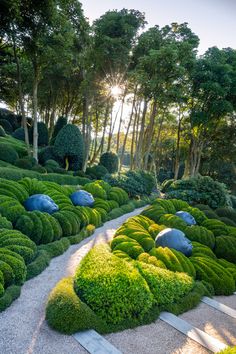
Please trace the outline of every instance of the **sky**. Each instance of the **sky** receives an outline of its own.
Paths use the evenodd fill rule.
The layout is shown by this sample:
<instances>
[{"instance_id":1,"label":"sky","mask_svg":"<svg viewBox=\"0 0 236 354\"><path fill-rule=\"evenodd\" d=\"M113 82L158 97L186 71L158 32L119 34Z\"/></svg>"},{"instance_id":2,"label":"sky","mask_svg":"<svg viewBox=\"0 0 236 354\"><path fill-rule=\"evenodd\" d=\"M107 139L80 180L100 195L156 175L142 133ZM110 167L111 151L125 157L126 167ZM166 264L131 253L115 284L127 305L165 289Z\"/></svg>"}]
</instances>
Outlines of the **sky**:
<instances>
[{"instance_id":1,"label":"sky","mask_svg":"<svg viewBox=\"0 0 236 354\"><path fill-rule=\"evenodd\" d=\"M203 54L209 47L216 46L221 49L222 48L231 47L236 49L236 0L99 0L80 0L83 6L85 15L91 22L109 10L126 8L129 9L135 9L145 13L146 20L148 23L147 28L156 25L162 27L173 22L181 23L188 22L189 26L192 30L200 39L199 54Z\"/></svg>"}]
</instances>

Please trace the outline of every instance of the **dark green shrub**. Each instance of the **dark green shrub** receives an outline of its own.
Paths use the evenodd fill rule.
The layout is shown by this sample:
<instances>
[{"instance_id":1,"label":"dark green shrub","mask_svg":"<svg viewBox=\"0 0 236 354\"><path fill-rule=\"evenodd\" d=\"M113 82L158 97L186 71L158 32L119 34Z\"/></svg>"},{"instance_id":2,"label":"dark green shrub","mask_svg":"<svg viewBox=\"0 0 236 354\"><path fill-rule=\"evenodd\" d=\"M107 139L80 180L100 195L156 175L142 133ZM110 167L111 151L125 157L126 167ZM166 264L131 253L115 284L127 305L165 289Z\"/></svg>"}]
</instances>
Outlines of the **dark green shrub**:
<instances>
[{"instance_id":1,"label":"dark green shrub","mask_svg":"<svg viewBox=\"0 0 236 354\"><path fill-rule=\"evenodd\" d=\"M225 217L231 220L236 223L236 211L234 209L228 208L219 208L215 210L216 214L221 217Z\"/></svg>"},{"instance_id":2,"label":"dark green shrub","mask_svg":"<svg viewBox=\"0 0 236 354\"><path fill-rule=\"evenodd\" d=\"M13 228L12 223L8 220L7 219L7 218L0 216L0 229L11 229Z\"/></svg>"},{"instance_id":3,"label":"dark green shrub","mask_svg":"<svg viewBox=\"0 0 236 354\"><path fill-rule=\"evenodd\" d=\"M215 236L228 235L229 232L227 227L224 223L219 220L215 219L206 219L202 224L202 225L213 232Z\"/></svg>"},{"instance_id":4,"label":"dark green shrub","mask_svg":"<svg viewBox=\"0 0 236 354\"><path fill-rule=\"evenodd\" d=\"M190 207L183 209L188 212L194 217L196 222L201 225L206 219L207 221L207 218L204 213L204 212L198 209L199 208L192 207L188 206Z\"/></svg>"},{"instance_id":5,"label":"dark green shrub","mask_svg":"<svg viewBox=\"0 0 236 354\"><path fill-rule=\"evenodd\" d=\"M52 159L50 159L46 161L44 167L45 165L45 169L46 168L50 167L53 171L55 168L59 168L59 163L56 161Z\"/></svg>"},{"instance_id":6,"label":"dark green shrub","mask_svg":"<svg viewBox=\"0 0 236 354\"><path fill-rule=\"evenodd\" d=\"M224 236L218 236L220 237L216 237L216 240L215 253L218 258L223 258L230 262L232 262L236 264L236 237Z\"/></svg>"},{"instance_id":7,"label":"dark green shrub","mask_svg":"<svg viewBox=\"0 0 236 354\"><path fill-rule=\"evenodd\" d=\"M83 139L80 131L77 126L71 124L67 124L60 130L56 138L54 145L54 151L57 156L63 160L65 164L67 159L71 168L74 163L76 163L77 167L72 169L76 170L80 169L82 165L84 157L84 152Z\"/></svg>"},{"instance_id":8,"label":"dark green shrub","mask_svg":"<svg viewBox=\"0 0 236 354\"><path fill-rule=\"evenodd\" d=\"M216 295L229 295L233 293L235 289L235 284L234 280L223 267L214 260L208 257L189 257L194 266L196 271L196 278L200 280L204 280L212 284Z\"/></svg>"},{"instance_id":9,"label":"dark green shrub","mask_svg":"<svg viewBox=\"0 0 236 354\"><path fill-rule=\"evenodd\" d=\"M168 190L170 186L175 180L173 179L166 179L162 182L161 187L162 188L160 188L163 193L164 193Z\"/></svg>"},{"instance_id":10,"label":"dark green shrub","mask_svg":"<svg viewBox=\"0 0 236 354\"><path fill-rule=\"evenodd\" d=\"M24 187L20 184L19 183L4 179L1 179L0 177L0 195L4 196L3 195L11 197L16 199L20 202L23 203L29 196L29 195Z\"/></svg>"},{"instance_id":11,"label":"dark green shrub","mask_svg":"<svg viewBox=\"0 0 236 354\"><path fill-rule=\"evenodd\" d=\"M14 224L18 218L20 216L25 213L25 209L24 208L19 202L19 201L13 198L6 196L4 196L0 195L0 213L10 221Z\"/></svg>"},{"instance_id":12,"label":"dark green shrub","mask_svg":"<svg viewBox=\"0 0 236 354\"><path fill-rule=\"evenodd\" d=\"M224 223L229 226L236 227L236 223L228 218L226 217L219 217L219 220L223 222Z\"/></svg>"},{"instance_id":13,"label":"dark green shrub","mask_svg":"<svg viewBox=\"0 0 236 354\"><path fill-rule=\"evenodd\" d=\"M5 310L6 308L10 306L13 301L19 297L21 292L21 287L19 286L13 285L9 287L5 290L3 297L0 297L0 312Z\"/></svg>"},{"instance_id":14,"label":"dark green shrub","mask_svg":"<svg viewBox=\"0 0 236 354\"><path fill-rule=\"evenodd\" d=\"M72 226L70 222L67 217L68 215L64 213L67 211L60 211L55 213L54 212L53 216L59 223L62 229L63 236L68 236L72 235Z\"/></svg>"},{"instance_id":15,"label":"dark green shrub","mask_svg":"<svg viewBox=\"0 0 236 354\"><path fill-rule=\"evenodd\" d=\"M108 199L113 200L114 200L120 205L126 204L129 200L128 194L122 189L118 187L112 187L109 192L108 195Z\"/></svg>"},{"instance_id":16,"label":"dark green shrub","mask_svg":"<svg viewBox=\"0 0 236 354\"><path fill-rule=\"evenodd\" d=\"M159 223L160 217L165 214L166 214L166 212L164 208L158 204L154 204L144 209L141 214L151 219L157 223Z\"/></svg>"},{"instance_id":17,"label":"dark green shrub","mask_svg":"<svg viewBox=\"0 0 236 354\"><path fill-rule=\"evenodd\" d=\"M90 182L92 183L88 183L83 186L83 189L90 193L96 198L107 199L107 194L105 190L96 182Z\"/></svg>"},{"instance_id":18,"label":"dark green shrub","mask_svg":"<svg viewBox=\"0 0 236 354\"><path fill-rule=\"evenodd\" d=\"M28 247L24 246L16 245L10 245L8 246L4 246L5 248L14 252L20 255L21 255L24 260L26 264L31 262L34 258L35 254L33 250Z\"/></svg>"},{"instance_id":19,"label":"dark green shrub","mask_svg":"<svg viewBox=\"0 0 236 354\"><path fill-rule=\"evenodd\" d=\"M40 150L38 155L39 163L43 165L45 164L47 160L55 160L56 156L54 152L54 147L52 146L48 146L44 148L43 148Z\"/></svg>"},{"instance_id":20,"label":"dark green shrub","mask_svg":"<svg viewBox=\"0 0 236 354\"><path fill-rule=\"evenodd\" d=\"M81 300L87 304L97 315L108 323L115 324L121 323L128 319L141 318L148 312L152 305L153 297L145 281L134 266L118 257L114 256L109 250L107 246L100 245L94 247L85 257L81 262L76 272L75 281L75 290Z\"/></svg>"},{"instance_id":21,"label":"dark green shrub","mask_svg":"<svg viewBox=\"0 0 236 354\"><path fill-rule=\"evenodd\" d=\"M56 257L62 254L68 249L70 245L70 241L66 238L63 238L59 240L45 245L41 245L37 248L40 250L43 250L47 252L50 256L51 258Z\"/></svg>"},{"instance_id":22,"label":"dark green shrub","mask_svg":"<svg viewBox=\"0 0 236 354\"><path fill-rule=\"evenodd\" d=\"M53 241L54 237L54 231L52 226L48 218L48 215L49 214L38 211L34 211L33 213L38 216L41 221L43 228L42 235L40 240L40 244L41 243L45 244Z\"/></svg>"},{"instance_id":23,"label":"dark green shrub","mask_svg":"<svg viewBox=\"0 0 236 354\"><path fill-rule=\"evenodd\" d=\"M37 244L39 244L41 240L43 233L43 227L41 219L34 210L33 212L28 212L24 214L26 215L20 215L16 222L15 228L19 230L24 234L26 235Z\"/></svg>"},{"instance_id":24,"label":"dark green shrub","mask_svg":"<svg viewBox=\"0 0 236 354\"><path fill-rule=\"evenodd\" d=\"M103 208L107 213L113 209L110 205L109 202L110 201L104 200L101 198L95 198L95 203L94 201L93 207L97 208L100 207L98 208Z\"/></svg>"},{"instance_id":25,"label":"dark green shrub","mask_svg":"<svg viewBox=\"0 0 236 354\"><path fill-rule=\"evenodd\" d=\"M34 261L27 265L27 271L26 280L28 280L38 275L39 274L49 265L51 257L50 256L46 251L42 250L39 250L37 256Z\"/></svg>"},{"instance_id":26,"label":"dark green shrub","mask_svg":"<svg viewBox=\"0 0 236 354\"><path fill-rule=\"evenodd\" d=\"M196 257L199 256L206 256L216 260L216 256L212 250L211 249L211 248L205 245L195 241L192 241L193 248L192 252L192 256Z\"/></svg>"},{"instance_id":27,"label":"dark green shrub","mask_svg":"<svg viewBox=\"0 0 236 354\"><path fill-rule=\"evenodd\" d=\"M36 165L32 167L32 171L33 171L44 174L45 173L47 173L47 171L44 167L39 164Z\"/></svg>"},{"instance_id":28,"label":"dark green shrub","mask_svg":"<svg viewBox=\"0 0 236 354\"><path fill-rule=\"evenodd\" d=\"M4 143L0 143L0 160L6 161L7 162L13 164L15 163L18 158L19 160L19 156L18 154L13 147L9 145Z\"/></svg>"},{"instance_id":29,"label":"dark green shrub","mask_svg":"<svg viewBox=\"0 0 236 354\"><path fill-rule=\"evenodd\" d=\"M15 277L13 270L10 265L3 261L0 261L0 271L2 272L4 280L4 287L6 288L14 283Z\"/></svg>"},{"instance_id":30,"label":"dark green shrub","mask_svg":"<svg viewBox=\"0 0 236 354\"><path fill-rule=\"evenodd\" d=\"M4 119L0 119L0 124L7 134L12 134L13 130L12 126L8 120Z\"/></svg>"},{"instance_id":31,"label":"dark green shrub","mask_svg":"<svg viewBox=\"0 0 236 354\"><path fill-rule=\"evenodd\" d=\"M186 222L182 220L182 219L175 215L169 214L165 214L161 216L159 220L160 224L162 224L166 226L171 228L175 228L180 230L184 232L187 226Z\"/></svg>"},{"instance_id":32,"label":"dark green shrub","mask_svg":"<svg viewBox=\"0 0 236 354\"><path fill-rule=\"evenodd\" d=\"M118 171L119 160L117 155L115 153L109 152L105 152L107 153L103 153L100 158L100 164L104 166L108 171L110 173L114 173Z\"/></svg>"},{"instance_id":33,"label":"dark green shrub","mask_svg":"<svg viewBox=\"0 0 236 354\"><path fill-rule=\"evenodd\" d=\"M212 249L214 248L215 244L215 237L212 231L209 230L202 226L194 226L196 225L188 227L184 230L186 237L192 241L196 241L209 247Z\"/></svg>"},{"instance_id":34,"label":"dark green shrub","mask_svg":"<svg viewBox=\"0 0 236 354\"><path fill-rule=\"evenodd\" d=\"M227 190L226 190L224 185L218 182L207 176L192 178L174 181L167 189L167 194L169 198L175 198L184 200L191 203L195 203L206 204L213 208L224 206L227 204L228 194Z\"/></svg>"},{"instance_id":35,"label":"dark green shrub","mask_svg":"<svg viewBox=\"0 0 236 354\"><path fill-rule=\"evenodd\" d=\"M185 295L190 292L193 287L194 283L193 279L186 274L182 273L174 273L166 269L157 268L153 265L140 262L135 263L141 275L146 281L154 297L154 303L161 306L166 304L178 302Z\"/></svg>"},{"instance_id":36,"label":"dark green shrub","mask_svg":"<svg viewBox=\"0 0 236 354\"><path fill-rule=\"evenodd\" d=\"M21 258L21 260L17 257L15 252L8 250L4 248L0 248L0 261L2 261L8 264L12 269L14 273L15 279L15 284L17 285L21 285L24 283L26 276L26 267L23 258ZM18 253L17 256L19 256Z\"/></svg>"},{"instance_id":37,"label":"dark green shrub","mask_svg":"<svg viewBox=\"0 0 236 354\"><path fill-rule=\"evenodd\" d=\"M6 135L4 128L0 125L0 137L5 137Z\"/></svg>"},{"instance_id":38,"label":"dark green shrub","mask_svg":"<svg viewBox=\"0 0 236 354\"><path fill-rule=\"evenodd\" d=\"M5 136L7 137L1 137L1 143L5 144L12 147L18 154L20 158L23 157L27 156L28 154L27 148L25 143L14 138L10 136Z\"/></svg>"},{"instance_id":39,"label":"dark green shrub","mask_svg":"<svg viewBox=\"0 0 236 354\"><path fill-rule=\"evenodd\" d=\"M95 314L90 307L80 300L80 299L76 294L74 290L72 278L63 278L50 293L46 308L46 319L50 327L54 328L53 329L66 334L71 334L76 332L85 330L90 329L94 329L101 333L106 328L106 324L99 318Z\"/></svg>"},{"instance_id":40,"label":"dark green shrub","mask_svg":"<svg viewBox=\"0 0 236 354\"><path fill-rule=\"evenodd\" d=\"M44 146L48 145L49 137L48 130L46 124L42 122L38 122L37 124L38 130L38 145L40 146ZM33 128L32 126L29 130L29 138L31 145L33 142Z\"/></svg>"},{"instance_id":41,"label":"dark green shrub","mask_svg":"<svg viewBox=\"0 0 236 354\"><path fill-rule=\"evenodd\" d=\"M99 179L99 180L108 173L108 170L102 165L94 165L96 166L88 167L86 170L86 174L92 177L92 178Z\"/></svg>"},{"instance_id":42,"label":"dark green shrub","mask_svg":"<svg viewBox=\"0 0 236 354\"><path fill-rule=\"evenodd\" d=\"M217 214L212 210L205 210L203 211L205 215L208 219L217 219L219 218Z\"/></svg>"},{"instance_id":43,"label":"dark green shrub","mask_svg":"<svg viewBox=\"0 0 236 354\"><path fill-rule=\"evenodd\" d=\"M29 159L25 158L24 159L20 159L16 160L15 165L16 166L23 169L29 169L29 170L33 167L31 161Z\"/></svg>"},{"instance_id":44,"label":"dark green shrub","mask_svg":"<svg viewBox=\"0 0 236 354\"><path fill-rule=\"evenodd\" d=\"M23 141L25 141L25 135L24 128L20 127L22 128L17 128L12 134L12 136L16 139Z\"/></svg>"},{"instance_id":45,"label":"dark green shrub","mask_svg":"<svg viewBox=\"0 0 236 354\"><path fill-rule=\"evenodd\" d=\"M176 211L186 210L189 206L187 202L177 199L170 199L169 202L171 202L174 207L175 211L178 212ZM165 208L164 205L163 207ZM155 204L155 201L154 202Z\"/></svg>"},{"instance_id":46,"label":"dark green shrub","mask_svg":"<svg viewBox=\"0 0 236 354\"><path fill-rule=\"evenodd\" d=\"M67 117L60 116L57 120L56 125L55 123L54 129L52 135L51 142L50 140L50 145L53 145L58 134L62 128L66 125L67 125Z\"/></svg>"},{"instance_id":47,"label":"dark green shrub","mask_svg":"<svg viewBox=\"0 0 236 354\"><path fill-rule=\"evenodd\" d=\"M35 178L32 178L26 177L21 180L20 180L19 184L23 185L26 190L27 191L29 195L38 194L45 194L46 192L46 187L43 182L40 181Z\"/></svg>"}]
</instances>

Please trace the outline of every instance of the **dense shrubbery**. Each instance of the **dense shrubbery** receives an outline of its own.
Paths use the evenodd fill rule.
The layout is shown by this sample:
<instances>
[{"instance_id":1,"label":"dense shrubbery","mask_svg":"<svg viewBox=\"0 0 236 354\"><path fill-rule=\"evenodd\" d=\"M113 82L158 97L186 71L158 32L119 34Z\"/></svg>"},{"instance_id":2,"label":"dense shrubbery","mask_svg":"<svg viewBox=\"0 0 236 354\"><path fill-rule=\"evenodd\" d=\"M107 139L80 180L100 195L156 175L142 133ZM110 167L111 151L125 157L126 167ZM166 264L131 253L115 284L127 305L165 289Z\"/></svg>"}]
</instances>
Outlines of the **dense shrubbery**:
<instances>
[{"instance_id":1,"label":"dense shrubbery","mask_svg":"<svg viewBox=\"0 0 236 354\"><path fill-rule=\"evenodd\" d=\"M107 153L102 154L100 158L100 164L104 166L108 171L110 173L114 173L118 171L119 164L119 160L117 155L115 153L109 152L105 152Z\"/></svg>"},{"instance_id":2,"label":"dense shrubbery","mask_svg":"<svg viewBox=\"0 0 236 354\"><path fill-rule=\"evenodd\" d=\"M125 173L121 173L117 175L106 175L103 179L113 186L115 186L119 187L123 189L128 193L130 197L135 197L145 195L149 195L155 187L155 180L152 174L142 171L129 171Z\"/></svg>"},{"instance_id":3,"label":"dense shrubbery","mask_svg":"<svg viewBox=\"0 0 236 354\"><path fill-rule=\"evenodd\" d=\"M2 160L8 162L12 164L14 164L17 159L19 159L19 155L18 154L13 147L9 145L4 143L0 143L0 160Z\"/></svg>"},{"instance_id":4,"label":"dense shrubbery","mask_svg":"<svg viewBox=\"0 0 236 354\"><path fill-rule=\"evenodd\" d=\"M52 145L53 145L58 134L62 128L66 125L67 125L67 117L64 117L62 116L58 118L56 124L55 124L52 136L50 143Z\"/></svg>"},{"instance_id":5,"label":"dense shrubbery","mask_svg":"<svg viewBox=\"0 0 236 354\"><path fill-rule=\"evenodd\" d=\"M108 173L108 171L105 166L98 164L100 165L91 166L93 167L88 167L86 170L86 174L90 176L91 178L100 180L103 177Z\"/></svg>"},{"instance_id":6,"label":"dense shrubbery","mask_svg":"<svg viewBox=\"0 0 236 354\"><path fill-rule=\"evenodd\" d=\"M181 180L177 180L172 183L165 189L167 194L168 198L175 198L184 200L190 203L197 203L206 204L213 208L218 208L227 204L228 198L228 193L223 184L213 180L212 178L204 176L205 177L192 178Z\"/></svg>"}]
</instances>

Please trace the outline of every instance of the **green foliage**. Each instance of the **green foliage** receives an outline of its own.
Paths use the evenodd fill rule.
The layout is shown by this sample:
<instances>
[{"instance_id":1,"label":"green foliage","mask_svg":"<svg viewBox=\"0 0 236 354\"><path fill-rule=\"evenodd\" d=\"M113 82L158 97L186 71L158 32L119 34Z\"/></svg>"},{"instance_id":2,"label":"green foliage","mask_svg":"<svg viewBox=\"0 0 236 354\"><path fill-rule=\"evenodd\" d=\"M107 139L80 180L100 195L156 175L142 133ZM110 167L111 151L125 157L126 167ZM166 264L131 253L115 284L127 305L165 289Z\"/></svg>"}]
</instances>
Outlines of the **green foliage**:
<instances>
[{"instance_id":1,"label":"green foliage","mask_svg":"<svg viewBox=\"0 0 236 354\"><path fill-rule=\"evenodd\" d=\"M209 177L206 176L202 177L192 178L174 181L167 189L167 194L169 198L175 198L184 200L191 203L197 203L206 204L213 208L216 208L221 206L225 206L227 203L227 191L224 185L216 181Z\"/></svg>"},{"instance_id":2,"label":"green foliage","mask_svg":"<svg viewBox=\"0 0 236 354\"><path fill-rule=\"evenodd\" d=\"M38 248L38 250L43 250L47 252L50 256L50 258L56 257L62 254L68 249L70 245L70 240L64 237L59 240L55 241L51 243L40 245Z\"/></svg>"},{"instance_id":3,"label":"green foliage","mask_svg":"<svg viewBox=\"0 0 236 354\"><path fill-rule=\"evenodd\" d=\"M26 280L28 280L38 275L39 274L49 265L50 261L50 256L46 251L42 250L40 250L39 252L38 250L37 256L34 261L27 265L27 271Z\"/></svg>"},{"instance_id":4,"label":"green foliage","mask_svg":"<svg viewBox=\"0 0 236 354\"><path fill-rule=\"evenodd\" d=\"M3 276L4 282L4 287L6 288L14 283L15 277L13 270L10 265L3 261L0 261L0 270Z\"/></svg>"},{"instance_id":5,"label":"green foliage","mask_svg":"<svg viewBox=\"0 0 236 354\"><path fill-rule=\"evenodd\" d=\"M195 219L197 223L201 225L206 219L207 221L207 218L204 213L205 212L203 212L197 208L189 206L190 207L183 209L186 211L190 213Z\"/></svg>"},{"instance_id":6,"label":"green foliage","mask_svg":"<svg viewBox=\"0 0 236 354\"><path fill-rule=\"evenodd\" d=\"M47 173L47 171L44 167L39 164L36 164L36 165L32 167L32 171L33 171L37 172L41 174L42 173L43 174Z\"/></svg>"},{"instance_id":7,"label":"green foliage","mask_svg":"<svg viewBox=\"0 0 236 354\"><path fill-rule=\"evenodd\" d=\"M187 223L183 220L177 216L175 215L169 214L165 214L161 216L159 220L160 224L164 224L166 226L171 228L175 228L180 230L184 232L185 232L186 226L187 228Z\"/></svg>"},{"instance_id":8,"label":"green foliage","mask_svg":"<svg viewBox=\"0 0 236 354\"><path fill-rule=\"evenodd\" d=\"M73 278L65 278L61 280L51 292L49 296L46 308L46 319L48 323L53 329L66 334L71 334L76 332L85 330L93 328L99 332L103 331L106 326L106 324L94 313L92 309L83 302L80 299L76 294L73 287Z\"/></svg>"},{"instance_id":9,"label":"green foliage","mask_svg":"<svg viewBox=\"0 0 236 354\"><path fill-rule=\"evenodd\" d=\"M103 177L108 173L108 171L105 166L98 164L100 165L95 165L91 167L88 167L86 170L86 174L90 176L92 178L101 180L100 179Z\"/></svg>"},{"instance_id":10,"label":"green foliage","mask_svg":"<svg viewBox=\"0 0 236 354\"><path fill-rule=\"evenodd\" d=\"M225 217L230 219L231 220L236 223L236 210L235 210L231 208L219 208L215 210L216 214L221 217Z\"/></svg>"},{"instance_id":11,"label":"green foliage","mask_svg":"<svg viewBox=\"0 0 236 354\"><path fill-rule=\"evenodd\" d=\"M40 146L44 146L48 145L49 137L48 129L47 128L46 124L42 122L38 122L37 124L38 128L38 145ZM29 136L31 144L33 141L33 126L29 131Z\"/></svg>"},{"instance_id":12,"label":"green foliage","mask_svg":"<svg viewBox=\"0 0 236 354\"><path fill-rule=\"evenodd\" d=\"M129 199L128 194L122 189L118 187L112 187L109 192L108 195L108 199L116 201L119 205L122 205L127 203Z\"/></svg>"},{"instance_id":13,"label":"green foliage","mask_svg":"<svg viewBox=\"0 0 236 354\"><path fill-rule=\"evenodd\" d=\"M109 324L118 324L128 319L137 318L142 318L146 312L150 309L152 305L153 297L145 281L136 269L130 263L126 262L120 258L113 255L106 246L100 245L93 248L84 258L81 262L76 272L75 281L75 290L81 300L87 304L95 313L98 316L103 319Z\"/></svg>"},{"instance_id":14,"label":"green foliage","mask_svg":"<svg viewBox=\"0 0 236 354\"><path fill-rule=\"evenodd\" d=\"M158 233L165 229L166 227L167 226L163 225L156 224L155 223L153 224L149 227L148 231L154 240L155 240L156 237Z\"/></svg>"},{"instance_id":15,"label":"green foliage","mask_svg":"<svg viewBox=\"0 0 236 354\"><path fill-rule=\"evenodd\" d=\"M107 153L103 153L100 158L100 164L104 166L108 171L110 173L114 173L118 171L119 160L117 155L115 153L109 152L105 152Z\"/></svg>"},{"instance_id":16,"label":"green foliage","mask_svg":"<svg viewBox=\"0 0 236 354\"><path fill-rule=\"evenodd\" d=\"M229 295L233 293L235 289L235 284L234 280L224 268L216 261L211 258L207 257L200 256L196 257L190 257L190 259L195 268L196 272L196 278L200 280L204 280L212 284L216 295Z\"/></svg>"},{"instance_id":17,"label":"green foliage","mask_svg":"<svg viewBox=\"0 0 236 354\"><path fill-rule=\"evenodd\" d=\"M24 259L18 254L5 248L0 248L0 261L7 263L12 269L14 273L15 279L15 281L14 279L16 285L21 285L24 283L26 276L26 267L24 261Z\"/></svg>"},{"instance_id":18,"label":"green foliage","mask_svg":"<svg viewBox=\"0 0 236 354\"><path fill-rule=\"evenodd\" d=\"M67 117L60 116L57 120L55 125L54 128L52 135L52 137L50 143L52 145L53 145L58 134L62 128L66 125L67 125Z\"/></svg>"},{"instance_id":19,"label":"green foliage","mask_svg":"<svg viewBox=\"0 0 236 354\"><path fill-rule=\"evenodd\" d=\"M10 221L14 224L18 218L20 216L25 213L25 209L24 208L16 199L6 196L0 195L0 213Z\"/></svg>"},{"instance_id":20,"label":"green foliage","mask_svg":"<svg viewBox=\"0 0 236 354\"><path fill-rule=\"evenodd\" d=\"M0 137L5 137L6 135L4 128L0 125Z\"/></svg>"},{"instance_id":21,"label":"green foliage","mask_svg":"<svg viewBox=\"0 0 236 354\"><path fill-rule=\"evenodd\" d=\"M218 215L212 210L205 210L203 211L205 215L208 219L219 219Z\"/></svg>"},{"instance_id":22,"label":"green foliage","mask_svg":"<svg viewBox=\"0 0 236 354\"><path fill-rule=\"evenodd\" d=\"M19 230L24 234L26 235L37 244L39 244L41 240L43 232L43 227L42 222L39 216L35 211L31 212L28 212L23 215L19 215L18 219L17 219L15 227Z\"/></svg>"},{"instance_id":23,"label":"green foliage","mask_svg":"<svg viewBox=\"0 0 236 354\"><path fill-rule=\"evenodd\" d=\"M16 166L23 169L28 169L30 170L33 166L32 167L32 162L30 160L26 158L24 158L16 160L15 165Z\"/></svg>"},{"instance_id":24,"label":"green foliage","mask_svg":"<svg viewBox=\"0 0 236 354\"><path fill-rule=\"evenodd\" d=\"M198 242L194 241L192 241L193 248L192 252L192 256L196 257L199 256L206 256L216 260L216 256L212 250L207 246Z\"/></svg>"},{"instance_id":25,"label":"green foliage","mask_svg":"<svg viewBox=\"0 0 236 354\"><path fill-rule=\"evenodd\" d=\"M190 226L185 229L185 233L186 237L192 241L196 241L209 247L212 249L214 248L215 244L215 237L212 231L209 230L202 226L199 226L194 225Z\"/></svg>"},{"instance_id":26,"label":"green foliage","mask_svg":"<svg viewBox=\"0 0 236 354\"><path fill-rule=\"evenodd\" d=\"M202 225L213 232L215 236L228 235L229 232L227 227L224 223L219 220L215 219L206 219L202 224Z\"/></svg>"},{"instance_id":27,"label":"green foliage","mask_svg":"<svg viewBox=\"0 0 236 354\"><path fill-rule=\"evenodd\" d=\"M158 304L160 306L172 303L178 302L184 296L192 290L194 283L193 279L186 274L182 273L174 273L166 269L162 269L154 266L155 265L148 264L141 262L136 262L137 267L139 271L142 276L146 281L154 297L154 304Z\"/></svg>"},{"instance_id":28,"label":"green foliage","mask_svg":"<svg viewBox=\"0 0 236 354\"><path fill-rule=\"evenodd\" d=\"M4 129L7 134L12 134L13 130L12 126L9 122L8 120L4 119L0 119L0 126Z\"/></svg>"},{"instance_id":29,"label":"green foliage","mask_svg":"<svg viewBox=\"0 0 236 354\"><path fill-rule=\"evenodd\" d=\"M73 163L77 163L77 168L74 170L80 169L82 165L84 157L84 152L83 139L80 131L78 127L72 124L67 124L60 130L56 137L54 145L54 151L57 156L65 161L66 157L68 159L71 167L72 167Z\"/></svg>"},{"instance_id":30,"label":"green foliage","mask_svg":"<svg viewBox=\"0 0 236 354\"><path fill-rule=\"evenodd\" d=\"M158 204L154 204L144 209L141 214L151 219L157 223L159 223L160 217L167 213L166 212L164 208Z\"/></svg>"},{"instance_id":31,"label":"green foliage","mask_svg":"<svg viewBox=\"0 0 236 354\"><path fill-rule=\"evenodd\" d=\"M2 160L7 162L13 164L15 163L18 158L19 160L19 156L18 154L12 146L4 143L0 143L0 160Z\"/></svg>"},{"instance_id":32,"label":"green foliage","mask_svg":"<svg viewBox=\"0 0 236 354\"><path fill-rule=\"evenodd\" d=\"M6 219L8 218L2 217L0 214L0 229L11 229L13 228L12 223L8 220Z\"/></svg>"},{"instance_id":33,"label":"green foliage","mask_svg":"<svg viewBox=\"0 0 236 354\"><path fill-rule=\"evenodd\" d=\"M20 296L21 288L22 287L15 285L11 285L13 286L9 286L5 291L3 296L1 297L0 298L0 312L5 310L6 308L10 306L12 302Z\"/></svg>"},{"instance_id":34,"label":"green foliage","mask_svg":"<svg viewBox=\"0 0 236 354\"><path fill-rule=\"evenodd\" d=\"M17 128L13 133L12 136L16 139L23 141L25 141L25 135L24 128L20 127L21 128Z\"/></svg>"},{"instance_id":35,"label":"green foliage","mask_svg":"<svg viewBox=\"0 0 236 354\"><path fill-rule=\"evenodd\" d=\"M216 237L216 243L214 252L218 258L223 258L230 262L232 262L236 264L236 237L226 236L218 236L220 237Z\"/></svg>"},{"instance_id":36,"label":"green foliage","mask_svg":"<svg viewBox=\"0 0 236 354\"><path fill-rule=\"evenodd\" d=\"M90 182L92 183L88 183L83 186L83 189L90 193L96 198L107 199L107 194L106 192L99 183L95 182Z\"/></svg>"},{"instance_id":37,"label":"green foliage","mask_svg":"<svg viewBox=\"0 0 236 354\"><path fill-rule=\"evenodd\" d=\"M111 185L114 187L119 187L125 190L128 194L132 198L144 195L149 195L156 186L155 184L155 180L152 174L147 172L141 171L128 171L124 173L120 173L116 175L106 175L104 179Z\"/></svg>"},{"instance_id":38,"label":"green foliage","mask_svg":"<svg viewBox=\"0 0 236 354\"><path fill-rule=\"evenodd\" d=\"M45 164L47 160L55 160L56 157L55 156L54 147L52 146L47 146L47 147L40 149L38 156L39 162L40 163L44 165Z\"/></svg>"},{"instance_id":39,"label":"green foliage","mask_svg":"<svg viewBox=\"0 0 236 354\"><path fill-rule=\"evenodd\" d=\"M27 192L24 187L20 184L19 183L4 179L1 179L0 177L0 195L3 196L8 196L16 199L20 202L23 203L29 196Z\"/></svg>"}]
</instances>

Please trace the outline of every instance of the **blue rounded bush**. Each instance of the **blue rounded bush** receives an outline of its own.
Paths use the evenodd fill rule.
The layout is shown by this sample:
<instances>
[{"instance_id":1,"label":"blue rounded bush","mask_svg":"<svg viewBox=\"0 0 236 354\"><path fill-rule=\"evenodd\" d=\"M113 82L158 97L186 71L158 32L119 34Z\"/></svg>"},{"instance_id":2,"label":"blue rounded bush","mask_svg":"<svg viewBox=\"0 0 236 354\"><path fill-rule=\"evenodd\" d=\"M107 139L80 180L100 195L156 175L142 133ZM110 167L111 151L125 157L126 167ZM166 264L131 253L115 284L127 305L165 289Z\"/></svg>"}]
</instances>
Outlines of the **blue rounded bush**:
<instances>
[{"instance_id":1,"label":"blue rounded bush","mask_svg":"<svg viewBox=\"0 0 236 354\"><path fill-rule=\"evenodd\" d=\"M75 206L87 206L89 207L93 205L95 200L94 199L92 194L88 192L83 190L79 190L71 194L70 198L72 202Z\"/></svg>"},{"instance_id":2,"label":"blue rounded bush","mask_svg":"<svg viewBox=\"0 0 236 354\"><path fill-rule=\"evenodd\" d=\"M196 225L196 221L194 217L189 213L185 211L179 211L174 214L179 217L184 221L188 224L187 225L191 226L192 225Z\"/></svg>"},{"instance_id":3,"label":"blue rounded bush","mask_svg":"<svg viewBox=\"0 0 236 354\"><path fill-rule=\"evenodd\" d=\"M165 247L172 248L183 253L186 256L191 256L192 252L192 245L191 241L187 238L183 232L177 229L171 228L167 228L158 233L158 234L155 239L155 246L157 247L162 246L160 247Z\"/></svg>"},{"instance_id":4,"label":"blue rounded bush","mask_svg":"<svg viewBox=\"0 0 236 354\"><path fill-rule=\"evenodd\" d=\"M51 214L59 210L59 208L55 202L47 195L43 194L37 194L30 196L24 203L24 205L27 211L32 211L37 210L43 212L45 212Z\"/></svg>"}]
</instances>

